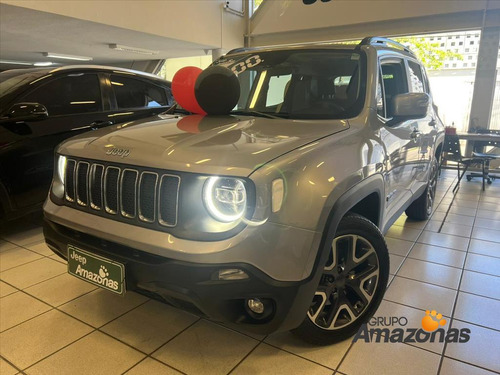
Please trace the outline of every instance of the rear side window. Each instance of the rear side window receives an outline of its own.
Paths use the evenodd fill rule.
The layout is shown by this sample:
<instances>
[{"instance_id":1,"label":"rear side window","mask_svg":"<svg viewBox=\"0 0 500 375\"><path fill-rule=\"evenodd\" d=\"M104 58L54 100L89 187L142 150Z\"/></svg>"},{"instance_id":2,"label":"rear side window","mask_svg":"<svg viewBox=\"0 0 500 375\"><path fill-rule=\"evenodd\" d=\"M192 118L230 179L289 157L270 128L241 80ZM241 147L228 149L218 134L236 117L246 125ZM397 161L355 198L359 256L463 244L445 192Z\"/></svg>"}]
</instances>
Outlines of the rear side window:
<instances>
[{"instance_id":1,"label":"rear side window","mask_svg":"<svg viewBox=\"0 0 500 375\"><path fill-rule=\"evenodd\" d=\"M53 80L41 86L25 96L21 101L28 102L36 102L44 105L47 109L50 116L88 113L102 111L102 104L99 80L97 74L86 74L80 73L78 74L73 74Z\"/></svg>"},{"instance_id":2,"label":"rear side window","mask_svg":"<svg viewBox=\"0 0 500 375\"><path fill-rule=\"evenodd\" d=\"M418 93L422 93L425 92L423 75L421 66L418 63L408 60L409 71L410 83L410 92Z\"/></svg>"},{"instance_id":3,"label":"rear side window","mask_svg":"<svg viewBox=\"0 0 500 375\"><path fill-rule=\"evenodd\" d=\"M403 59L392 60L381 62L383 89L384 89L386 109L386 117L389 118L393 117L394 108L393 99L397 94L409 93L408 89L405 65Z\"/></svg>"},{"instance_id":4,"label":"rear side window","mask_svg":"<svg viewBox=\"0 0 500 375\"><path fill-rule=\"evenodd\" d=\"M142 80L115 75L111 75L111 83L116 99L118 109L124 109L146 107L150 108L155 107L167 106L169 103L166 89L162 87Z\"/></svg>"}]
</instances>

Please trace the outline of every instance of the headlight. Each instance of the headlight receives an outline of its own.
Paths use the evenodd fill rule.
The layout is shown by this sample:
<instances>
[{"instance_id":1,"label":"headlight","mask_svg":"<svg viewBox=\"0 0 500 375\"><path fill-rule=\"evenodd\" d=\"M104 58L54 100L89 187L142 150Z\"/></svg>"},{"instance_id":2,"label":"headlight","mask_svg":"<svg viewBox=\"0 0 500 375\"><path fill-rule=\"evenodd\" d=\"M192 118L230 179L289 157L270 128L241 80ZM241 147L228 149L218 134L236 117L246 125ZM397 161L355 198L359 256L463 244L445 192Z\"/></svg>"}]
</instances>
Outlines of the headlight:
<instances>
[{"instance_id":1,"label":"headlight","mask_svg":"<svg viewBox=\"0 0 500 375\"><path fill-rule=\"evenodd\" d=\"M242 180L234 178L222 177L209 177L205 184L203 194L203 199L208 212L217 220L223 222L233 222L243 217L245 213L247 202L247 196L245 186Z\"/></svg>"},{"instance_id":2,"label":"headlight","mask_svg":"<svg viewBox=\"0 0 500 375\"><path fill-rule=\"evenodd\" d=\"M63 185L65 181L66 164L67 160L67 159L65 156L59 155L57 163L57 176L59 180Z\"/></svg>"},{"instance_id":3,"label":"headlight","mask_svg":"<svg viewBox=\"0 0 500 375\"><path fill-rule=\"evenodd\" d=\"M61 200L64 196L64 190L65 176L67 159L65 156L59 155L57 157L52 185L52 191L53 195Z\"/></svg>"}]
</instances>

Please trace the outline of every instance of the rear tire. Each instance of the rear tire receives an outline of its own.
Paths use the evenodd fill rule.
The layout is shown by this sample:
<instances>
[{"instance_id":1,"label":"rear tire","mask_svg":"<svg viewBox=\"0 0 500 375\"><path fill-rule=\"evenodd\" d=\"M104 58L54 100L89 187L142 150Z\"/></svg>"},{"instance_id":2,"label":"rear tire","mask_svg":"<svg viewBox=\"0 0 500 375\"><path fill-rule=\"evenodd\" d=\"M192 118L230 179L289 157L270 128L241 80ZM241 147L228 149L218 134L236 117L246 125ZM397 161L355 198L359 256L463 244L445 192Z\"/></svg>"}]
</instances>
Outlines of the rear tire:
<instances>
[{"instance_id":1,"label":"rear tire","mask_svg":"<svg viewBox=\"0 0 500 375\"><path fill-rule=\"evenodd\" d=\"M436 190L438 173L438 163L436 159L437 158L433 158L430 168L429 180L426 188L424 192L407 208L405 212L407 216L411 219L420 221L429 219L432 213L433 206L435 198L435 194Z\"/></svg>"},{"instance_id":2,"label":"rear tire","mask_svg":"<svg viewBox=\"0 0 500 375\"><path fill-rule=\"evenodd\" d=\"M379 230L372 222L357 214L348 214L341 220L332 243L327 245L331 248L329 257L324 267L323 274L306 317L300 326L292 331L296 335L305 341L317 345L329 345L346 339L354 335L364 323L368 321L376 311L382 299L386 289L389 273L389 259L387 247L383 236Z\"/></svg>"}]
</instances>

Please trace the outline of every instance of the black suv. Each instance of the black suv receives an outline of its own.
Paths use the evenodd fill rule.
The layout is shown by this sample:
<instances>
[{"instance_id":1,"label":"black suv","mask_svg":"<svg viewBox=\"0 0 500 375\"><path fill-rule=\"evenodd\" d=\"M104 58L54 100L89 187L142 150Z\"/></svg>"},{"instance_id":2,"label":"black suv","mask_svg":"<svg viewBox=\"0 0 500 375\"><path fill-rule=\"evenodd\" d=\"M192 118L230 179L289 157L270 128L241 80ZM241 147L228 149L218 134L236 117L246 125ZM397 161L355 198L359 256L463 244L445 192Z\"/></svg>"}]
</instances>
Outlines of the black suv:
<instances>
[{"instance_id":1,"label":"black suv","mask_svg":"<svg viewBox=\"0 0 500 375\"><path fill-rule=\"evenodd\" d=\"M119 123L122 128L130 121L148 117L161 113L171 105L173 101L169 82L150 74L119 68L99 66L67 66L58 68L18 69L0 73L0 221L15 218L40 208L48 192L52 176L54 159L53 154L57 144L70 137L87 131Z\"/></svg>"}]
</instances>

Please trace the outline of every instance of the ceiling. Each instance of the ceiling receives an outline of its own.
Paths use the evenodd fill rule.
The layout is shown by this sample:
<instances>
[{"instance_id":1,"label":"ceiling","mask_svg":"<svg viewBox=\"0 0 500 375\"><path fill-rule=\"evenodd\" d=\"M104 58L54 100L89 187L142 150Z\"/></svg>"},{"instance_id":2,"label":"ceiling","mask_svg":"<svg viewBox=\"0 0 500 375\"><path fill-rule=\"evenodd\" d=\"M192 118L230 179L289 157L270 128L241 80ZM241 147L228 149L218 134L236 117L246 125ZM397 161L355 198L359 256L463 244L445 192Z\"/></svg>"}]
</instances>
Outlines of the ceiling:
<instances>
[{"instance_id":1,"label":"ceiling","mask_svg":"<svg viewBox=\"0 0 500 375\"><path fill-rule=\"evenodd\" d=\"M0 60L27 62L43 62L50 61L54 63L65 64L74 63L81 64L82 62L43 57L42 52L49 52L62 54L93 57L93 61L87 62L91 64L103 64L107 65L120 64L132 61L140 61L155 60L178 57L196 56L205 54L205 49L211 49L209 46L173 39L83 20L4 4L0 4ZM110 49L108 44L117 44L158 51L158 55L147 55ZM0 64L0 71L9 68L26 66L12 66L5 64Z\"/></svg>"}]
</instances>

